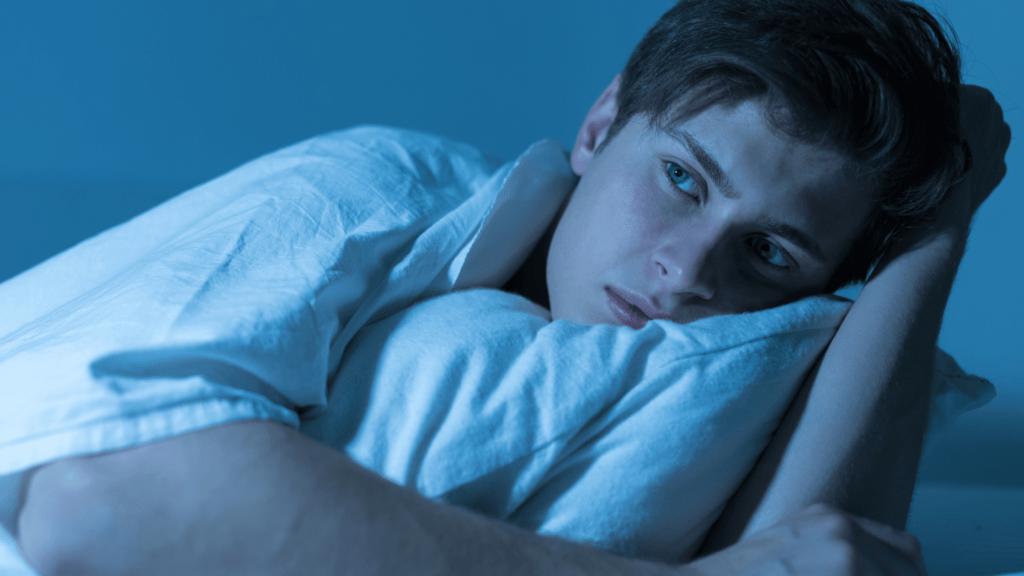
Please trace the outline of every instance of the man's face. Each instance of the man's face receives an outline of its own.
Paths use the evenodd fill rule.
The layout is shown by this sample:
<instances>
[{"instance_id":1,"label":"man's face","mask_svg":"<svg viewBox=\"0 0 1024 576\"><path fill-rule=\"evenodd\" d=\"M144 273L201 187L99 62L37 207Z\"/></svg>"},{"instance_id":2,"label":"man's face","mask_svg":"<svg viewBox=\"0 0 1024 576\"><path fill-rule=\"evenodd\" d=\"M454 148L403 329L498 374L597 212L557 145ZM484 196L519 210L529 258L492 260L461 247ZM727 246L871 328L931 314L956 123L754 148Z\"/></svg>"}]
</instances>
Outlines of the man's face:
<instances>
[{"instance_id":1,"label":"man's face","mask_svg":"<svg viewBox=\"0 0 1024 576\"><path fill-rule=\"evenodd\" d=\"M708 316L764 309L821 291L846 255L870 209L869 191L843 178L838 156L775 134L764 121L762 104L752 100L730 108L716 106L666 131L649 128L646 118L635 117L596 154L614 111L615 82L590 112L572 154L572 167L581 178L556 227L548 254L546 277L553 318L588 324L605 323L641 327L653 316L684 323Z\"/></svg>"}]
</instances>

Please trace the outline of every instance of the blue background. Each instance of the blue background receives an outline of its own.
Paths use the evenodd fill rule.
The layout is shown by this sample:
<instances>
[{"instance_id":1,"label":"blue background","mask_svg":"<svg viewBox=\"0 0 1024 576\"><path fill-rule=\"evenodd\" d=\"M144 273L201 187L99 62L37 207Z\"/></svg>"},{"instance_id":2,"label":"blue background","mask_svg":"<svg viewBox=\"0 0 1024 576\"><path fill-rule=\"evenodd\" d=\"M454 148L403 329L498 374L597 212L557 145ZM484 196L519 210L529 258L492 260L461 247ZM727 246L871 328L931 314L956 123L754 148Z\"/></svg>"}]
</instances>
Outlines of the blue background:
<instances>
[{"instance_id":1,"label":"blue background","mask_svg":"<svg viewBox=\"0 0 1024 576\"><path fill-rule=\"evenodd\" d=\"M672 3L665 0L517 0L513 2L450 0L381 2L306 0L177 0L172 3L138 0L4 0L0 5L0 281L86 238L259 155L316 134L361 123L389 124L435 132L477 145L488 153L508 159L539 138L553 136L568 146L591 103L621 67L646 28ZM1024 486L1024 434L1020 430L1024 409L1024 302L1021 298L1024 147L1014 141L1007 156L1008 176L981 211L949 305L940 342L968 370L993 380L1000 394L990 405L967 416L924 460L922 480ZM947 0L921 3L949 18L963 42L966 81L988 87L996 95L1015 134L1024 136L1024 37L1019 32L1024 6L1021 0Z\"/></svg>"}]
</instances>

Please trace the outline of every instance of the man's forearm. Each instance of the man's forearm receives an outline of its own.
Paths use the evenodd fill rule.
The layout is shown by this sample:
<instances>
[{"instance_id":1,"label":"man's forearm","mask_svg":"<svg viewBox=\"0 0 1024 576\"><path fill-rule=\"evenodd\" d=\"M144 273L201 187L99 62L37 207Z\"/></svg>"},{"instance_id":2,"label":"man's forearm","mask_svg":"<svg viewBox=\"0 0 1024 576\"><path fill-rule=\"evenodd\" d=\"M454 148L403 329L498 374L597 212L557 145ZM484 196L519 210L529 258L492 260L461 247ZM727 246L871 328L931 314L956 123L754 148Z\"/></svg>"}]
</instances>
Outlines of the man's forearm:
<instances>
[{"instance_id":1,"label":"man's forearm","mask_svg":"<svg viewBox=\"0 0 1024 576\"><path fill-rule=\"evenodd\" d=\"M20 517L19 542L28 561L42 574L113 575L122 574L314 575L543 574L679 574L668 566L624 559L571 542L538 536L466 511L436 503L367 471L342 455L290 429L274 423L250 421L207 429L132 449L47 465L32 477Z\"/></svg>"},{"instance_id":2,"label":"man's forearm","mask_svg":"<svg viewBox=\"0 0 1024 576\"><path fill-rule=\"evenodd\" d=\"M717 550L813 502L823 502L901 528L905 525L927 422L935 346L947 300L962 253L966 230L953 226L913 249L893 251L894 256L881 262L850 311L827 350L799 394L772 441L716 525L703 551Z\"/></svg>"}]
</instances>

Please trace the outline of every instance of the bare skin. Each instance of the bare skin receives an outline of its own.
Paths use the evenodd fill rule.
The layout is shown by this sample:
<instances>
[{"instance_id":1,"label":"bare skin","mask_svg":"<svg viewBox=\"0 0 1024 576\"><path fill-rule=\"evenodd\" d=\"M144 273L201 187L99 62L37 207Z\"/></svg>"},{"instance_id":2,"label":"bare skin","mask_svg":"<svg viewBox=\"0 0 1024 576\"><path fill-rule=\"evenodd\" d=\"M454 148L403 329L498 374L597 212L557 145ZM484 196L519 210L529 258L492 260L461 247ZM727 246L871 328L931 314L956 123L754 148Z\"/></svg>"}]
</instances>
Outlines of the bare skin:
<instances>
[{"instance_id":1,"label":"bare skin","mask_svg":"<svg viewBox=\"0 0 1024 576\"><path fill-rule=\"evenodd\" d=\"M768 450L714 529L704 557L685 565L669 566L615 557L582 545L531 534L469 512L435 503L385 480L293 430L268 422L244 422L220 426L117 452L56 461L28 476L19 514L19 545L27 561L42 574L198 574L389 574L666 574L689 575L777 574L838 575L924 574L914 537L888 525L903 526L924 428L927 385L911 375L928 371L941 317L974 211L1002 179L1009 132L997 104L986 91L969 87L964 89L965 124L976 162L970 177L952 190L933 229L894 248L869 282ZM894 476L897 480L889 500L877 501L871 495L887 491ZM859 360L865 356L877 360L869 371ZM876 327L886 322L884 339Z\"/></svg>"}]
</instances>

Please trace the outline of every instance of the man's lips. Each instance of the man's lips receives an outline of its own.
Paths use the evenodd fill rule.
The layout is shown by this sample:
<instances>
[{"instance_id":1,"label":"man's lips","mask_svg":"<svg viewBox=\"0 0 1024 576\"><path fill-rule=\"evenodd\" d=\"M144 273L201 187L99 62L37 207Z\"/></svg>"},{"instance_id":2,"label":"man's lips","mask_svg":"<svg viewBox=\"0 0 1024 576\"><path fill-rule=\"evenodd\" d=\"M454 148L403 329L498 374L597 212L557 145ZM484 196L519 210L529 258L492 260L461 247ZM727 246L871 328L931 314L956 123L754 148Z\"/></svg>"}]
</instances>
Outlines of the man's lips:
<instances>
[{"instance_id":1,"label":"man's lips","mask_svg":"<svg viewBox=\"0 0 1024 576\"><path fill-rule=\"evenodd\" d=\"M658 319L675 321L673 315L664 313L657 307L652 299L621 287L609 287L606 288L612 291L628 304L636 308L649 319Z\"/></svg>"},{"instance_id":2,"label":"man's lips","mask_svg":"<svg viewBox=\"0 0 1024 576\"><path fill-rule=\"evenodd\" d=\"M641 309L624 299L621 295L611 288L606 287L605 290L609 307L616 319L624 325L637 329L642 329L651 318L644 313Z\"/></svg>"}]
</instances>

